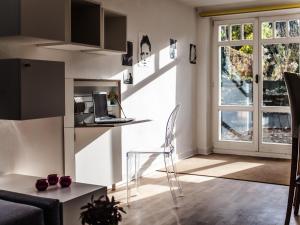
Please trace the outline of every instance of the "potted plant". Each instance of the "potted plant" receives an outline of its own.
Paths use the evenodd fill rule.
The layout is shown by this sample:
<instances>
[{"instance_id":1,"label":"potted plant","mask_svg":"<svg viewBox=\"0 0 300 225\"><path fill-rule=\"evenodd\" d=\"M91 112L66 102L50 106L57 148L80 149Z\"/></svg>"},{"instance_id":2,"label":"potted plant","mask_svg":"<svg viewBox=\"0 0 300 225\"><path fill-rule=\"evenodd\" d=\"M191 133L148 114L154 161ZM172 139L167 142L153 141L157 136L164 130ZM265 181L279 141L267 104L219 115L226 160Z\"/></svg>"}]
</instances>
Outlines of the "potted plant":
<instances>
[{"instance_id":1,"label":"potted plant","mask_svg":"<svg viewBox=\"0 0 300 225\"><path fill-rule=\"evenodd\" d=\"M115 201L114 197L110 200L108 196L102 196L95 200L94 201L94 196L92 196L91 200L92 201L81 207L82 213L81 211L80 217L82 225L88 224L89 225L118 225L121 220L122 222L122 217L121 213L126 213L122 207L118 206L121 202Z\"/></svg>"},{"instance_id":2,"label":"potted plant","mask_svg":"<svg viewBox=\"0 0 300 225\"><path fill-rule=\"evenodd\" d=\"M116 92L113 90L111 90L108 95L108 100L109 98L110 102L111 105L115 105L118 100L118 96Z\"/></svg>"}]
</instances>

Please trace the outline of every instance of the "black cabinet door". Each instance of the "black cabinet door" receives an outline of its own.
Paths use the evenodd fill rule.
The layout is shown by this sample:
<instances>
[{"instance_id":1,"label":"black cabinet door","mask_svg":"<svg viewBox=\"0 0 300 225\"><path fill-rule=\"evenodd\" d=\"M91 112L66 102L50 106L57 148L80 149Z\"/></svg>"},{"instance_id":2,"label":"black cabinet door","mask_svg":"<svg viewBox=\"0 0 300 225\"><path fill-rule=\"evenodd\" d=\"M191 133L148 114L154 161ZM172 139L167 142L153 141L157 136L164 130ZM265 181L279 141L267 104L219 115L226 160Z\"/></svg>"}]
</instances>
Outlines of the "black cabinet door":
<instances>
[{"instance_id":1,"label":"black cabinet door","mask_svg":"<svg viewBox=\"0 0 300 225\"><path fill-rule=\"evenodd\" d=\"M26 60L22 59L20 62L20 68L21 74L20 78L21 88L20 94L21 100L21 114L21 120L40 118L62 116L65 114L65 79L64 74L65 68L63 62L42 61L36 60Z\"/></svg>"},{"instance_id":2,"label":"black cabinet door","mask_svg":"<svg viewBox=\"0 0 300 225\"><path fill-rule=\"evenodd\" d=\"M0 119L15 120L20 119L21 115L20 102L20 68L19 66L21 61L17 60L13 60L9 59L7 60L0 60Z\"/></svg>"}]
</instances>

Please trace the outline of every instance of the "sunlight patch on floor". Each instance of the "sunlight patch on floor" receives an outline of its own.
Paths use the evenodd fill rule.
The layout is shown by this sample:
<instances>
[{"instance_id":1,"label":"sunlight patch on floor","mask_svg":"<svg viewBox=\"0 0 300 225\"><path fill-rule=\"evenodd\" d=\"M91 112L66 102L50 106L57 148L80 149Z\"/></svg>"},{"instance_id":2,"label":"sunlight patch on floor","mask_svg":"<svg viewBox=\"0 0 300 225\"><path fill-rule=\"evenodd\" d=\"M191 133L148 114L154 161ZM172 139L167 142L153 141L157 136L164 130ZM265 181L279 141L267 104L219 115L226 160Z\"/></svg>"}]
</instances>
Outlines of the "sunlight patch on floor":
<instances>
[{"instance_id":1,"label":"sunlight patch on floor","mask_svg":"<svg viewBox=\"0 0 300 225\"><path fill-rule=\"evenodd\" d=\"M134 202L142 199L154 197L155 196L170 191L169 186L165 185L153 184L147 184L139 186L138 191L136 189L134 185L132 183L131 185L131 189L130 193L131 199L130 197L130 202ZM114 196L120 201L122 202L126 202L127 194L127 192L126 187L125 187L113 192L110 192L109 195Z\"/></svg>"},{"instance_id":2,"label":"sunlight patch on floor","mask_svg":"<svg viewBox=\"0 0 300 225\"><path fill-rule=\"evenodd\" d=\"M180 175L179 178L180 182L184 182L197 184L208 181L216 179L215 177L211 177L199 176L183 175Z\"/></svg>"},{"instance_id":3,"label":"sunlight patch on floor","mask_svg":"<svg viewBox=\"0 0 300 225\"><path fill-rule=\"evenodd\" d=\"M205 167L214 166L219 164L223 164L227 162L228 161L222 160L208 159L194 158L190 158L188 159L187 159L189 163L188 165L184 164L184 170L194 169L195 168L194 165L197 164L197 169L200 169ZM181 169L181 163L177 164L177 169Z\"/></svg>"},{"instance_id":4,"label":"sunlight patch on floor","mask_svg":"<svg viewBox=\"0 0 300 225\"><path fill-rule=\"evenodd\" d=\"M264 164L258 163L240 162L235 162L237 163L232 163L220 166L217 166L209 169L201 170L201 172L206 174L208 176L223 176L229 174L238 172L261 166L265 165Z\"/></svg>"}]
</instances>

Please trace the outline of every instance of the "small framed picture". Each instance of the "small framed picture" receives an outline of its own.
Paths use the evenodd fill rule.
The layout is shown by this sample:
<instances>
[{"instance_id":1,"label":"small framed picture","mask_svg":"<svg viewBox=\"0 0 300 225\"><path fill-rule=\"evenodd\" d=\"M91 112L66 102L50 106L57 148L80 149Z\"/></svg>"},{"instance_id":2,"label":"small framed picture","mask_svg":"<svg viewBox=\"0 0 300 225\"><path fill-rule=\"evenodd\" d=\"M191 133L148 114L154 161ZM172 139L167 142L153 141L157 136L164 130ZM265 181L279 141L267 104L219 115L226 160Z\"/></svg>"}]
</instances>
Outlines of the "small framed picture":
<instances>
[{"instance_id":1,"label":"small framed picture","mask_svg":"<svg viewBox=\"0 0 300 225\"><path fill-rule=\"evenodd\" d=\"M196 45L192 44L190 44L190 47L189 60L191 64L196 64L197 60L197 52Z\"/></svg>"},{"instance_id":2,"label":"small framed picture","mask_svg":"<svg viewBox=\"0 0 300 225\"><path fill-rule=\"evenodd\" d=\"M132 66L133 64L133 42L127 42L127 54L123 54L122 57L122 65L127 66Z\"/></svg>"},{"instance_id":3,"label":"small framed picture","mask_svg":"<svg viewBox=\"0 0 300 225\"><path fill-rule=\"evenodd\" d=\"M170 59L176 59L177 57L177 40L173 39L170 39Z\"/></svg>"},{"instance_id":4,"label":"small framed picture","mask_svg":"<svg viewBox=\"0 0 300 225\"><path fill-rule=\"evenodd\" d=\"M143 33L139 33L139 48L138 58L140 65L147 66L148 66L150 62L150 58L152 49L152 47L149 36L147 34Z\"/></svg>"},{"instance_id":5,"label":"small framed picture","mask_svg":"<svg viewBox=\"0 0 300 225\"><path fill-rule=\"evenodd\" d=\"M133 84L133 74L131 70L127 70L123 72L123 83L126 84L130 85Z\"/></svg>"}]
</instances>

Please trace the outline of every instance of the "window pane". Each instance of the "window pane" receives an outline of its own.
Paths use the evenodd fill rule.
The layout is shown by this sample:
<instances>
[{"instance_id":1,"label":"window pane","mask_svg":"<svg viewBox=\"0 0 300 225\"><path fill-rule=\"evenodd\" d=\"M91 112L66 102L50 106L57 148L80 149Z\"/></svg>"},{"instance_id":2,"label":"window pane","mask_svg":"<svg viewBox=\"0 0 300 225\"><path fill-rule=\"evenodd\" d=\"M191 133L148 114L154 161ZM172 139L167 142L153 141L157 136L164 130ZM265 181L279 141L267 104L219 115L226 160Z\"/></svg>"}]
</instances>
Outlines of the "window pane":
<instances>
[{"instance_id":1,"label":"window pane","mask_svg":"<svg viewBox=\"0 0 300 225\"><path fill-rule=\"evenodd\" d=\"M289 113L288 113L287 113L265 112L267 113L263 113L263 142L268 143L279 143L290 144L292 143L291 128L291 118Z\"/></svg>"},{"instance_id":2,"label":"window pane","mask_svg":"<svg viewBox=\"0 0 300 225\"><path fill-rule=\"evenodd\" d=\"M276 38L280 38L287 37L286 30L287 32L287 23L284 21L280 21L282 22L276 22L275 31L275 36Z\"/></svg>"},{"instance_id":3,"label":"window pane","mask_svg":"<svg viewBox=\"0 0 300 225\"><path fill-rule=\"evenodd\" d=\"M232 41L239 40L241 40L241 25L232 25L231 28L231 36L232 34L231 39Z\"/></svg>"},{"instance_id":4,"label":"window pane","mask_svg":"<svg viewBox=\"0 0 300 225\"><path fill-rule=\"evenodd\" d=\"M300 31L299 20L291 20L293 21L289 21L289 36L292 37L298 37L300 33Z\"/></svg>"},{"instance_id":5,"label":"window pane","mask_svg":"<svg viewBox=\"0 0 300 225\"><path fill-rule=\"evenodd\" d=\"M253 38L254 32L253 34L254 25L252 24L245 24L243 25L244 31L244 40L253 40Z\"/></svg>"},{"instance_id":6,"label":"window pane","mask_svg":"<svg viewBox=\"0 0 300 225\"><path fill-rule=\"evenodd\" d=\"M299 72L299 44L292 43L294 44L282 44L264 45L263 48L263 105L268 106L288 106L289 104L287 92L286 88L285 83L282 76L284 72Z\"/></svg>"},{"instance_id":7,"label":"window pane","mask_svg":"<svg viewBox=\"0 0 300 225\"><path fill-rule=\"evenodd\" d=\"M238 112L232 111L223 111L219 114L221 114L221 130L220 139L224 141L252 141L253 135L253 112L237 111Z\"/></svg>"},{"instance_id":8,"label":"window pane","mask_svg":"<svg viewBox=\"0 0 300 225\"><path fill-rule=\"evenodd\" d=\"M223 26L219 26L219 40L222 41L228 41L229 39L229 27L226 25L221 25Z\"/></svg>"},{"instance_id":9,"label":"window pane","mask_svg":"<svg viewBox=\"0 0 300 225\"><path fill-rule=\"evenodd\" d=\"M221 66L220 70L221 90L221 98L220 105L239 105L248 106L253 104L253 46L245 45L243 46L232 46L220 47Z\"/></svg>"},{"instance_id":10,"label":"window pane","mask_svg":"<svg viewBox=\"0 0 300 225\"><path fill-rule=\"evenodd\" d=\"M263 22L262 25L262 39L269 39L273 38L273 23L271 22Z\"/></svg>"}]
</instances>

